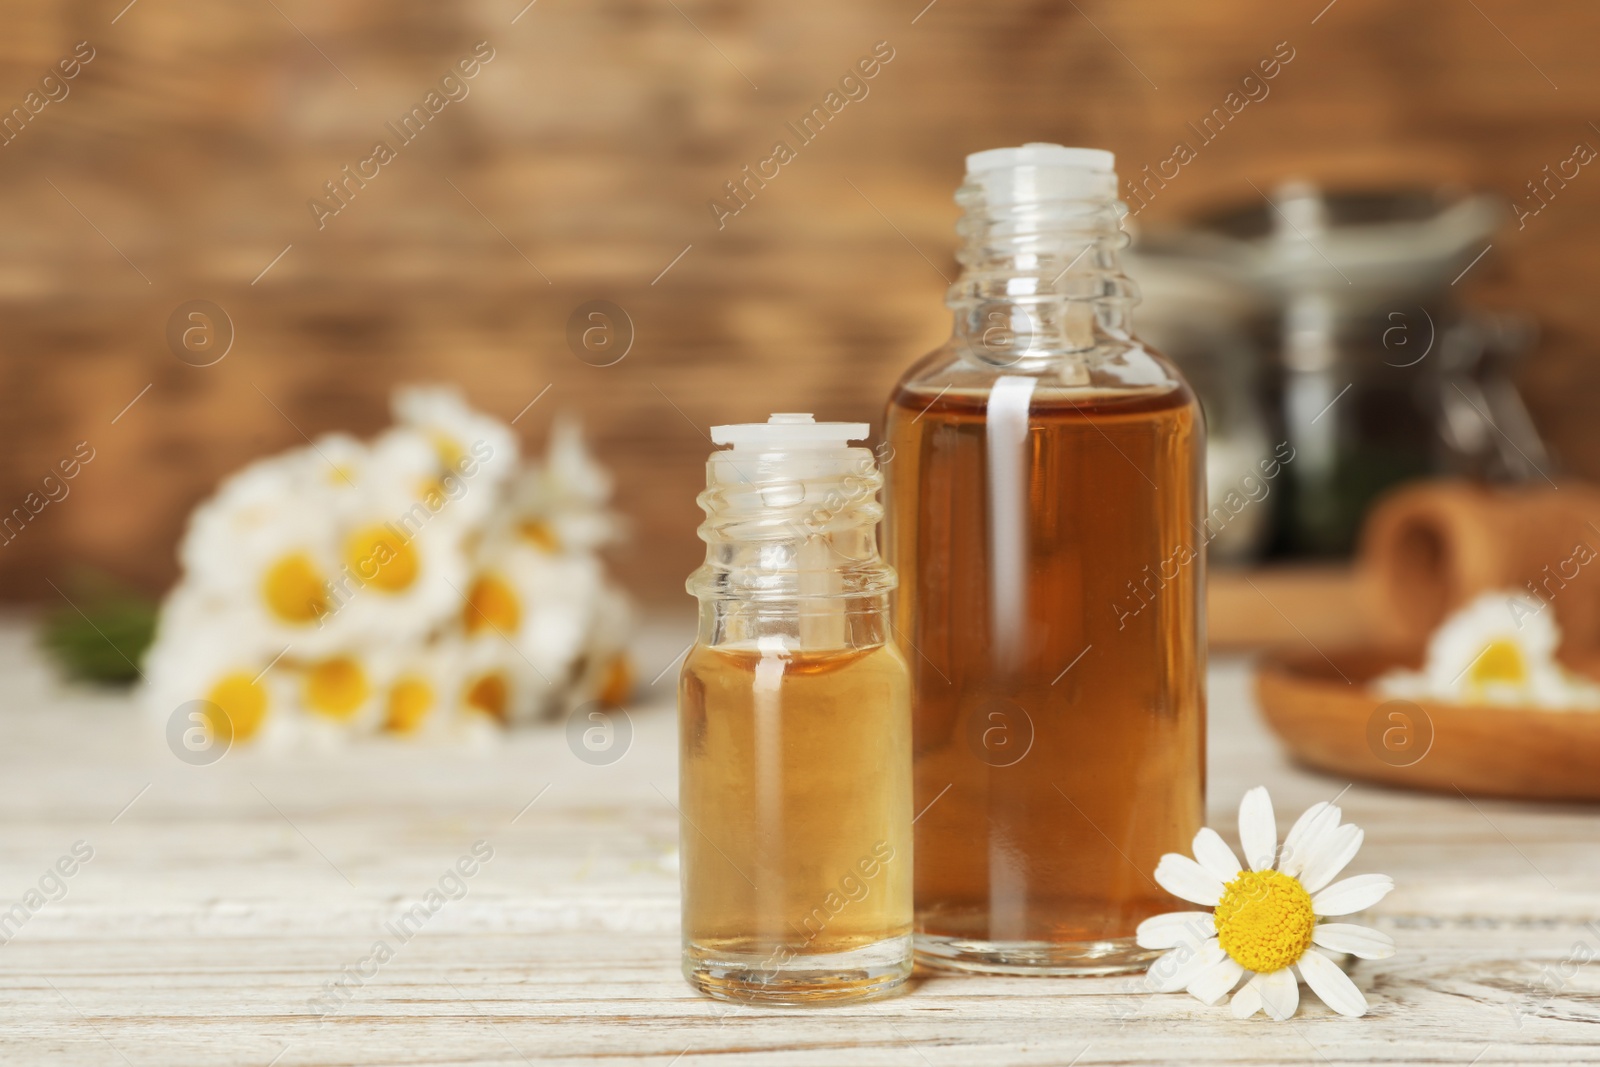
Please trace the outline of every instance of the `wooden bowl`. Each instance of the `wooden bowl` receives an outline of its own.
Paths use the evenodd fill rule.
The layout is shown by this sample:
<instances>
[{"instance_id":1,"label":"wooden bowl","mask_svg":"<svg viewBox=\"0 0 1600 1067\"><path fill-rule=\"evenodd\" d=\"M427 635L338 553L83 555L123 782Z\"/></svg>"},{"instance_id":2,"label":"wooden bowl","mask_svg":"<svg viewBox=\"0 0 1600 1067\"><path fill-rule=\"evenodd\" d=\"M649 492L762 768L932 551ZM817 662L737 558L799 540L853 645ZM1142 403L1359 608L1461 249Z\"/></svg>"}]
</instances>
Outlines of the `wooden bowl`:
<instances>
[{"instance_id":1,"label":"wooden bowl","mask_svg":"<svg viewBox=\"0 0 1600 1067\"><path fill-rule=\"evenodd\" d=\"M1396 666L1415 669L1421 654L1389 650L1355 649L1331 653L1271 653L1262 658L1256 677L1256 695L1267 722L1299 762L1336 774L1399 786L1448 793L1550 800L1600 800L1600 712L1547 710L1517 707L1463 706L1385 698L1367 687L1367 681Z\"/></svg>"}]
</instances>

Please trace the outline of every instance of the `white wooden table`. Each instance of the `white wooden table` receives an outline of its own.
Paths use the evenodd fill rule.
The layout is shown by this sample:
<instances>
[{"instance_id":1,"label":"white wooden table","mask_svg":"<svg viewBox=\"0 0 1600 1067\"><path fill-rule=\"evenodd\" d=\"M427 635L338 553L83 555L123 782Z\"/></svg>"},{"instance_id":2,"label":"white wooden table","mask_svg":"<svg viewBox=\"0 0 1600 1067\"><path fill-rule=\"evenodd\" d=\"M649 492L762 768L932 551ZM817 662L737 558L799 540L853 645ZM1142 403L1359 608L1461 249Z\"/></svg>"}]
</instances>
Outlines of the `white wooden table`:
<instances>
[{"instance_id":1,"label":"white wooden table","mask_svg":"<svg viewBox=\"0 0 1600 1067\"><path fill-rule=\"evenodd\" d=\"M678 975L674 721L670 672L632 712L633 744L619 763L596 768L576 760L556 726L481 751L375 746L291 762L239 751L206 768L181 764L126 698L61 687L43 667L21 620L0 623L0 914L30 891L81 840L94 854L0 946L0 1063L154 1067L554 1063L946 1065L1154 1063L1600 1063L1600 964L1574 961L1600 952L1600 811L1577 806L1523 805L1350 787L1340 803L1368 835L1353 870L1392 873L1399 888L1367 917L1398 940L1399 956L1353 971L1374 1007L1364 1020L1341 1020L1311 1000L1290 1024L1235 1020L1184 995L1140 997L1121 979L922 978L906 996L848 1008L756 1011L694 996ZM1246 665L1230 660L1212 670L1210 820L1231 838L1238 796L1256 782L1271 786L1282 827L1305 805L1337 794L1348 784L1290 767L1252 710ZM404 941L391 926L481 839L494 855ZM647 632L639 653L647 679L688 640L688 615ZM314 1002L344 972L349 1001L320 1019ZM378 940L394 948L390 960L370 961Z\"/></svg>"}]
</instances>

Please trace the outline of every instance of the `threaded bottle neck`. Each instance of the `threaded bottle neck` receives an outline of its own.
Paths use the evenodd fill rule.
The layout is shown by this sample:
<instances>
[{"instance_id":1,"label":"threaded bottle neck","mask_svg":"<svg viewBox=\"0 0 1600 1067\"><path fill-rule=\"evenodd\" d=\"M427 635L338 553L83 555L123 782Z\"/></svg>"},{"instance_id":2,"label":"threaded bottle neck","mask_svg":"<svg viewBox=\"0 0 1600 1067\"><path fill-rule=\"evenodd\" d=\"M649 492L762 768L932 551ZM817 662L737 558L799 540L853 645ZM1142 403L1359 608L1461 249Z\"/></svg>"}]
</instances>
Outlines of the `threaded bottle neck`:
<instances>
[{"instance_id":1,"label":"threaded bottle neck","mask_svg":"<svg viewBox=\"0 0 1600 1067\"><path fill-rule=\"evenodd\" d=\"M884 512L876 497L883 480L866 449L851 449L861 457L858 471L798 478L787 472L773 470L746 482L730 461L708 463L708 488L696 498L707 517L697 531L707 546L705 562L689 577L688 590L699 598L772 602L827 599L883 594L894 587L894 573L879 557L875 529ZM748 456L736 466L749 468Z\"/></svg>"},{"instance_id":2,"label":"threaded bottle neck","mask_svg":"<svg viewBox=\"0 0 1600 1067\"><path fill-rule=\"evenodd\" d=\"M776 416L767 424L712 428L714 437L723 431L736 447L712 454L707 465L707 487L696 499L707 516L697 532L707 545L705 562L690 577L686 588L702 600L761 602L767 606L883 595L895 586L895 573L879 557L875 529L884 512L877 498L884 480L869 449L848 447L842 437L829 439L834 426L864 437L866 424L814 424L808 416Z\"/></svg>"},{"instance_id":3,"label":"threaded bottle neck","mask_svg":"<svg viewBox=\"0 0 1600 1067\"><path fill-rule=\"evenodd\" d=\"M1103 346L1120 347L1130 338L1129 312L1138 299L1137 286L1122 273L1119 252L1129 241L1120 224L1125 209L1116 197L1116 176L1108 153L1049 145L1031 145L970 156L967 180L955 196L964 213L956 228L964 244L956 255L964 270L946 296L954 315L954 340L984 362L1002 366L1091 354Z\"/></svg>"},{"instance_id":4,"label":"threaded bottle neck","mask_svg":"<svg viewBox=\"0 0 1600 1067\"><path fill-rule=\"evenodd\" d=\"M838 446L783 448L762 444L714 453L708 463L707 489L697 497L707 517L698 530L707 547L704 563L690 576L686 588L701 601L699 643L709 646L746 646L793 651L872 647L888 640L888 594L896 584L896 574L879 556L875 529L884 512L876 497L884 481L868 449Z\"/></svg>"}]
</instances>

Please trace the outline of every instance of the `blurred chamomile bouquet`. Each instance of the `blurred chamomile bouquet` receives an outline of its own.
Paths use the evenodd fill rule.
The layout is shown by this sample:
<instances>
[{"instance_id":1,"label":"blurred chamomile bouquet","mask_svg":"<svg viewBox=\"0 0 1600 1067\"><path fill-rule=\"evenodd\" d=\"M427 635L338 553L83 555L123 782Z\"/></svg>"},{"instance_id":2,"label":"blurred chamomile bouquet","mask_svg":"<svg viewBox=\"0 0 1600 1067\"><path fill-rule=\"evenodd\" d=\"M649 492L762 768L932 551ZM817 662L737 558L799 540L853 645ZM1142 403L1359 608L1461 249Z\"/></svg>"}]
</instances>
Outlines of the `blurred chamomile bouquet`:
<instances>
[{"instance_id":1,"label":"blurred chamomile bouquet","mask_svg":"<svg viewBox=\"0 0 1600 1067\"><path fill-rule=\"evenodd\" d=\"M618 521L607 509L611 478L588 454L574 424L557 422L544 463L523 462L511 427L468 406L457 391L439 386L398 389L391 401L395 424L370 442L339 434L254 463L231 476L192 514L179 551L182 577L165 601L144 669L144 703L164 722L184 707L215 741L273 745L381 733L418 736L471 732L553 716L589 701L618 705L633 685L624 649L631 622L629 601L608 579L597 549L618 536Z\"/></svg>"}]
</instances>

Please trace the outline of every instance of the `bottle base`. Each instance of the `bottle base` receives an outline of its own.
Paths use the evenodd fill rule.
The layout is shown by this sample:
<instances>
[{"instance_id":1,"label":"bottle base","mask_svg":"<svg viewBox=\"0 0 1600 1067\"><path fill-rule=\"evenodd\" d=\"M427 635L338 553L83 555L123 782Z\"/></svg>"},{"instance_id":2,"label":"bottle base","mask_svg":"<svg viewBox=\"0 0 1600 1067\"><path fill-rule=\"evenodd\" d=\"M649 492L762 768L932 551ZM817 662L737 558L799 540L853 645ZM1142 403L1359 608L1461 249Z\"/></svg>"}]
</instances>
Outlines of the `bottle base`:
<instances>
[{"instance_id":1,"label":"bottle base","mask_svg":"<svg viewBox=\"0 0 1600 1067\"><path fill-rule=\"evenodd\" d=\"M750 1004L802 1006L864 1000L890 995L906 982L913 969L912 939L909 934L880 941L861 948L836 953L795 955L783 964L774 963L774 952L735 952L689 942L685 948L683 972L690 985L703 994L722 1000Z\"/></svg>"},{"instance_id":2,"label":"bottle base","mask_svg":"<svg viewBox=\"0 0 1600 1067\"><path fill-rule=\"evenodd\" d=\"M915 936L916 962L933 971L1003 975L1044 976L1090 976L1129 973L1144 970L1162 951L1140 948L1132 937L1078 942L1015 941L991 941L923 934Z\"/></svg>"}]
</instances>

